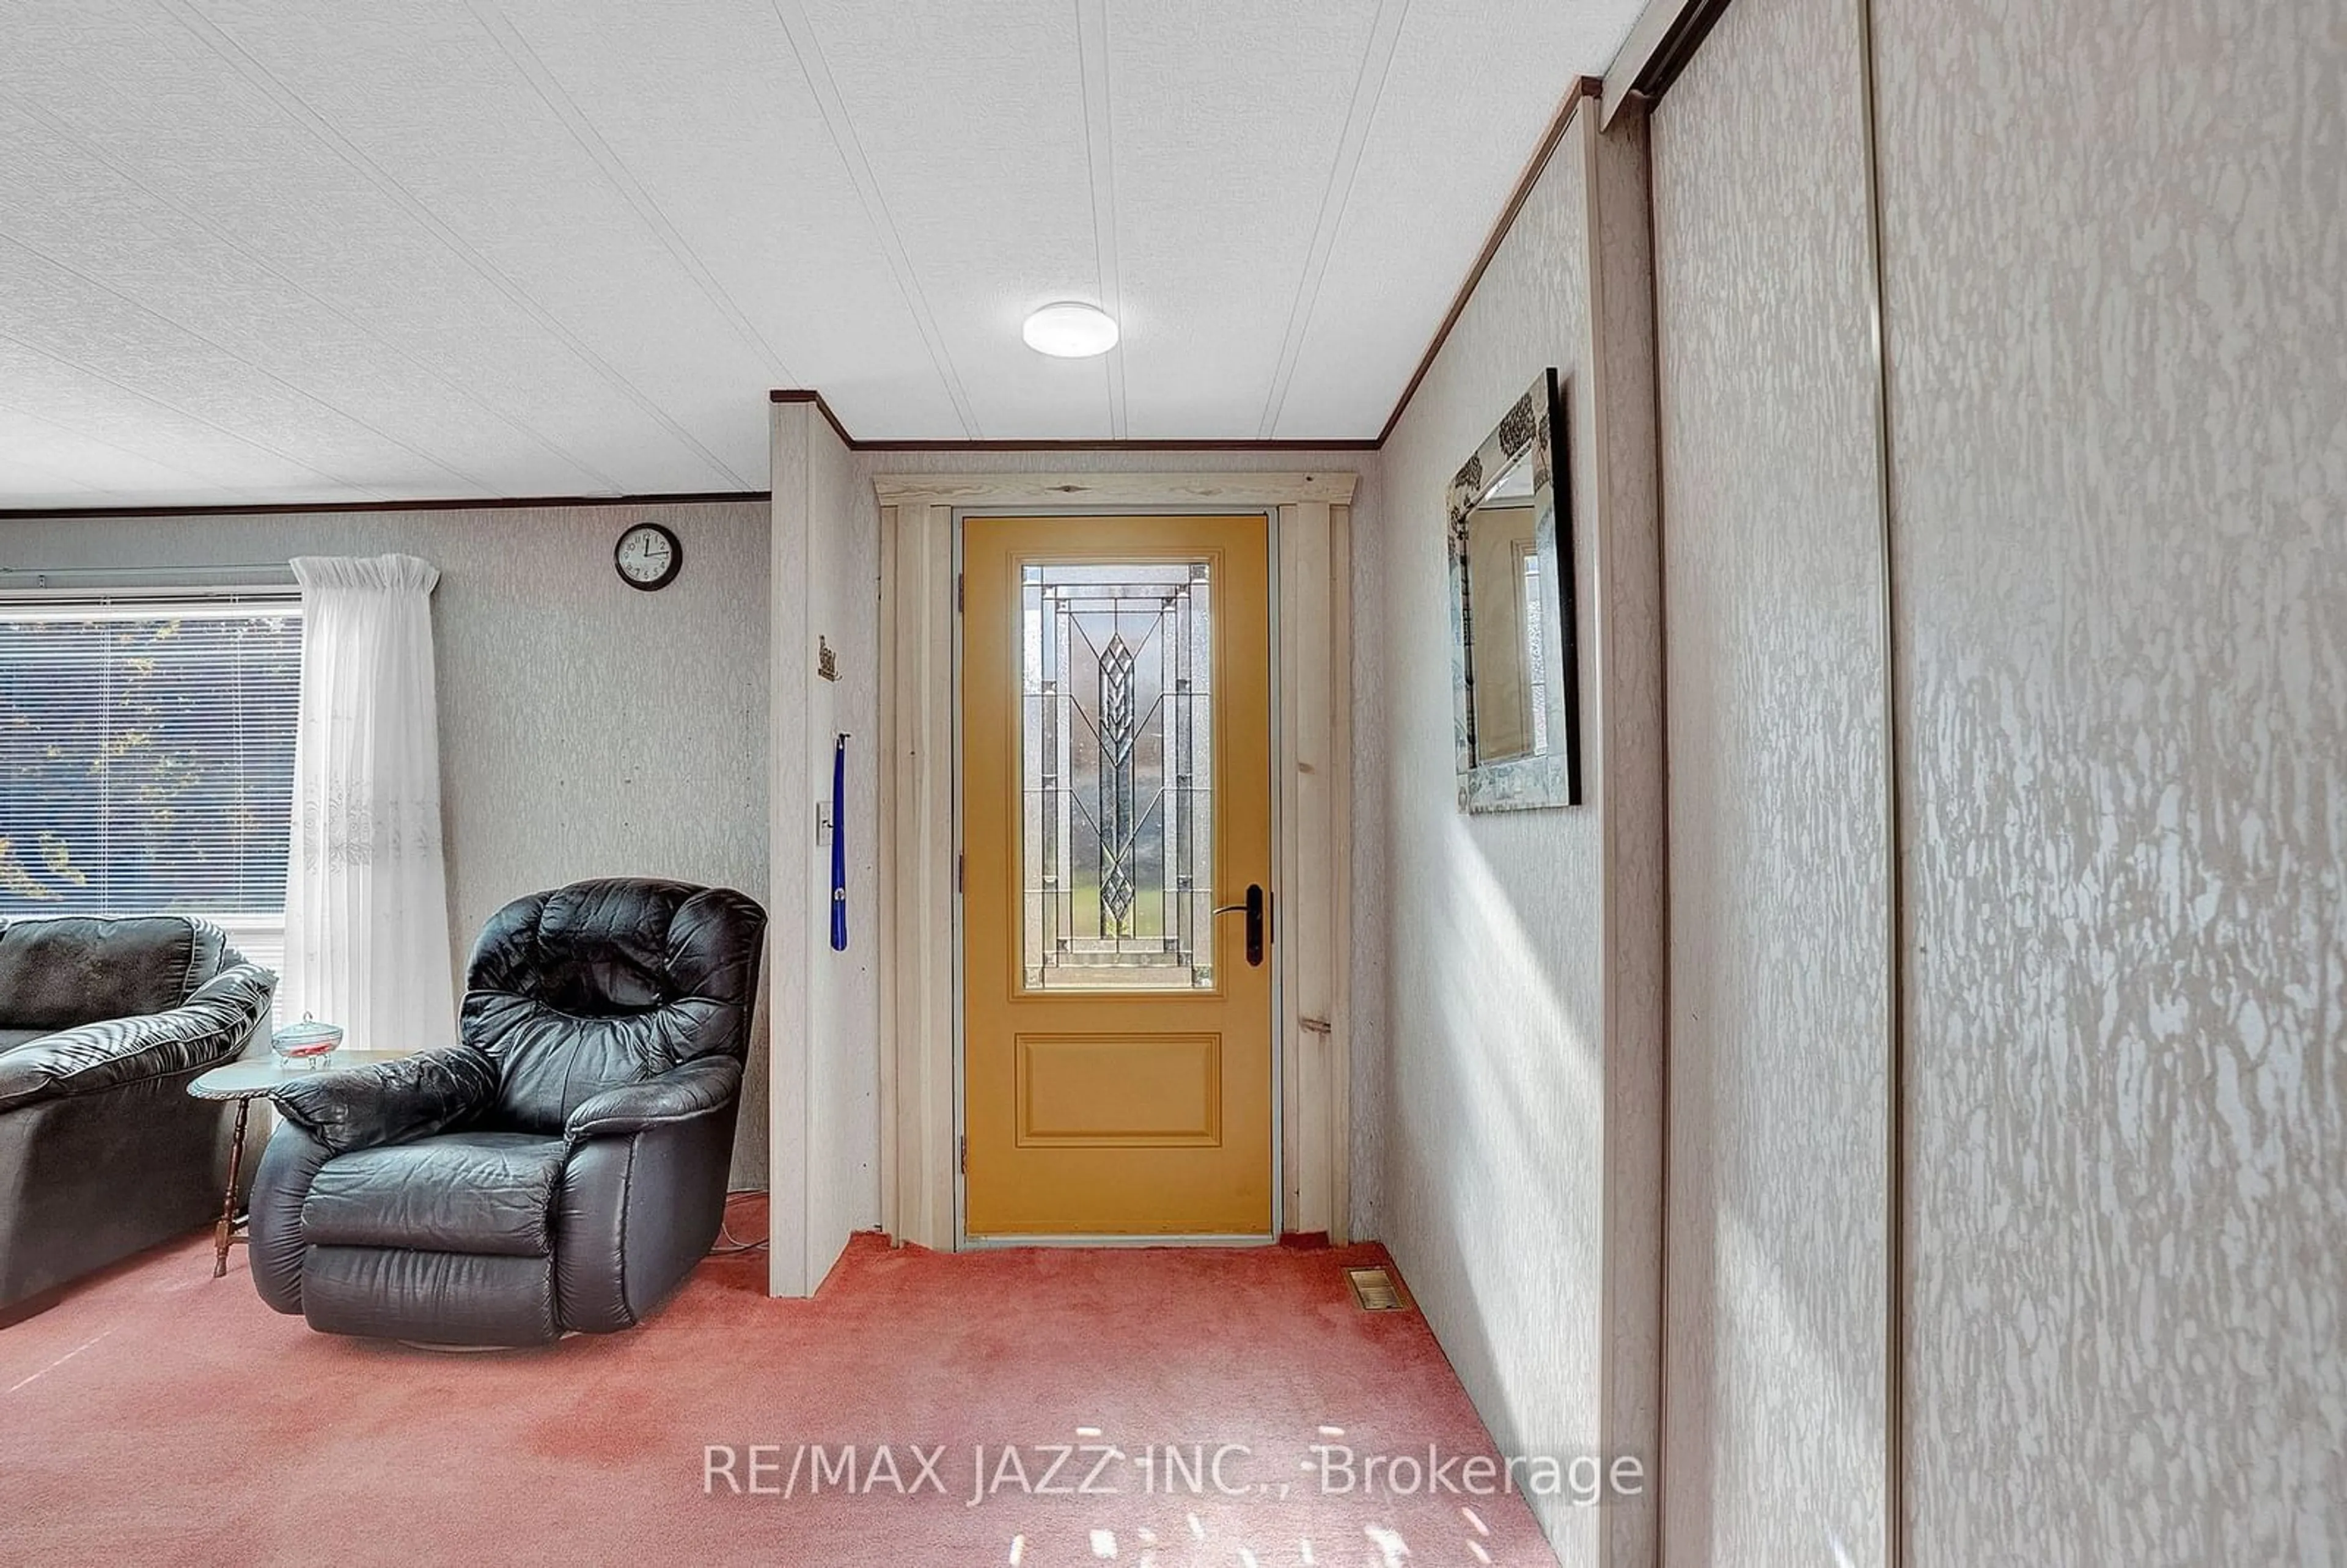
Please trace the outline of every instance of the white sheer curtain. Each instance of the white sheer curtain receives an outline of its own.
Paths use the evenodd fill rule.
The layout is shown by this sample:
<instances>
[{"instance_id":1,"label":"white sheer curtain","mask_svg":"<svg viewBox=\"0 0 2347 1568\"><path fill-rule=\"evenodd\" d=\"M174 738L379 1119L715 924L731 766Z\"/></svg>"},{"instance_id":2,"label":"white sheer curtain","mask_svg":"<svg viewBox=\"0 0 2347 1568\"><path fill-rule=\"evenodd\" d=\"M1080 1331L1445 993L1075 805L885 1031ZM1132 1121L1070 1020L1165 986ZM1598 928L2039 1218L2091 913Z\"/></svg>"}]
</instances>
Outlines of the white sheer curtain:
<instances>
[{"instance_id":1,"label":"white sheer curtain","mask_svg":"<svg viewBox=\"0 0 2347 1568\"><path fill-rule=\"evenodd\" d=\"M425 1049L453 1041L456 1010L443 856L430 598L438 572L422 559L395 555L364 559L301 558L290 563L302 588L304 620L281 1017L310 1015L345 1026L350 1049Z\"/></svg>"}]
</instances>

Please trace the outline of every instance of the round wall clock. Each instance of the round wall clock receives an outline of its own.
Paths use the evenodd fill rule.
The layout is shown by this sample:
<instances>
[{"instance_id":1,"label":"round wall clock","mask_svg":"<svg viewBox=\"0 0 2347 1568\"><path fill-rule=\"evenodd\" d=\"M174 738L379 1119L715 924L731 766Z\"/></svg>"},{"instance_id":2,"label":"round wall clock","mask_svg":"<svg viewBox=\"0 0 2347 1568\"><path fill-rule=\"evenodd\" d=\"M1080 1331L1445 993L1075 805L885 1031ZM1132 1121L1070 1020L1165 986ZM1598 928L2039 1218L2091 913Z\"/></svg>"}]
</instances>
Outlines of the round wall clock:
<instances>
[{"instance_id":1,"label":"round wall clock","mask_svg":"<svg viewBox=\"0 0 2347 1568\"><path fill-rule=\"evenodd\" d=\"M681 545L674 532L656 523L641 523L627 529L619 539L613 556L619 576L631 587L647 592L662 589L675 579L681 570L682 556Z\"/></svg>"}]
</instances>

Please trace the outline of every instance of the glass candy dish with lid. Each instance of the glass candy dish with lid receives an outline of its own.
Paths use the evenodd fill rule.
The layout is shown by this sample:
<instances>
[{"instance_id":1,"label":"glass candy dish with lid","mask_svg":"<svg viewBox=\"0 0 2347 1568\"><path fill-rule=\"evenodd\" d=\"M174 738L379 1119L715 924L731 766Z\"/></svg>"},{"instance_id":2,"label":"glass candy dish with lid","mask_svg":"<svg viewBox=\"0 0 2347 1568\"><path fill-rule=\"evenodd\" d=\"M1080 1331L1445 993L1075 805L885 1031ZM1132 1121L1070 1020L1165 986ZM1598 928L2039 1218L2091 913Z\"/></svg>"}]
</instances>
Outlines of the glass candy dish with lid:
<instances>
[{"instance_id":1,"label":"glass candy dish with lid","mask_svg":"<svg viewBox=\"0 0 2347 1568\"><path fill-rule=\"evenodd\" d=\"M272 1051L285 1065L322 1066L342 1043L345 1032L342 1026L318 1021L306 1012L301 1021L275 1030L271 1039Z\"/></svg>"}]
</instances>

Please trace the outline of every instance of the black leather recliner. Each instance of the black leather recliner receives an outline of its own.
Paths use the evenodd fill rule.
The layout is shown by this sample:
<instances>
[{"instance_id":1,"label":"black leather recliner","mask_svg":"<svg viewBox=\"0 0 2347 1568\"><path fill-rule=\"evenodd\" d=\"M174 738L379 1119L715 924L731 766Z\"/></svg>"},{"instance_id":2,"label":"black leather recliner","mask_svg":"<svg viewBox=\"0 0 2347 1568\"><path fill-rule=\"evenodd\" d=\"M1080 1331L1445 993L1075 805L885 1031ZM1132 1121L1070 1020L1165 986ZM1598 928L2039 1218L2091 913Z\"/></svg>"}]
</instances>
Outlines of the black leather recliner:
<instances>
[{"instance_id":1,"label":"black leather recliner","mask_svg":"<svg viewBox=\"0 0 2347 1568\"><path fill-rule=\"evenodd\" d=\"M766 921L762 908L742 894L658 881L606 879L516 900L493 917L475 947L456 1045L373 1068L328 1072L274 1092L282 1119L258 1167L250 1203L251 1272L263 1300L321 1331L466 1346L520 1346L631 1327L667 1299L719 1233Z\"/></svg>"}]
</instances>

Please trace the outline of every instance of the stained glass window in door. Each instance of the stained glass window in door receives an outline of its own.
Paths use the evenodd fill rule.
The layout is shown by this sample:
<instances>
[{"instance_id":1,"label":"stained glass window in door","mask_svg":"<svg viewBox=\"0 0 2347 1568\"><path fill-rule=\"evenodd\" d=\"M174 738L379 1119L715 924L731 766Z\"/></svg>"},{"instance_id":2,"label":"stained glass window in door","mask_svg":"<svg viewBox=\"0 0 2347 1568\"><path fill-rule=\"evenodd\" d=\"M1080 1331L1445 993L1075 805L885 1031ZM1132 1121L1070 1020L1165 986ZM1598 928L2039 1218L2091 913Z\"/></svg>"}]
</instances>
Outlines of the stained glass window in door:
<instances>
[{"instance_id":1,"label":"stained glass window in door","mask_svg":"<svg viewBox=\"0 0 2347 1568\"><path fill-rule=\"evenodd\" d=\"M1212 585L1209 562L1031 564L1022 568L1022 946L1024 983L1030 989L1161 989L1212 988L1214 888Z\"/></svg>"}]
</instances>

